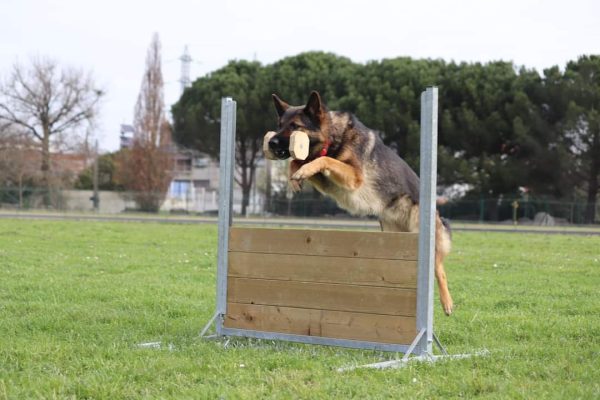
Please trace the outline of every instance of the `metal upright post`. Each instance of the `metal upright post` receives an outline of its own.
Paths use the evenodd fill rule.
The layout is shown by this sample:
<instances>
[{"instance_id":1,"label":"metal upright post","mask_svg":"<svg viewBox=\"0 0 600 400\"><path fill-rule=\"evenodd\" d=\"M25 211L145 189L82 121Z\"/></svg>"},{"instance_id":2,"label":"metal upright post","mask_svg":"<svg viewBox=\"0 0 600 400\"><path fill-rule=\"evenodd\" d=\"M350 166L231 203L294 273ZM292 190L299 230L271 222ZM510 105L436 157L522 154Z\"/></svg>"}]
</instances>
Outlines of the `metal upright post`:
<instances>
[{"instance_id":1,"label":"metal upright post","mask_svg":"<svg viewBox=\"0 0 600 400\"><path fill-rule=\"evenodd\" d=\"M417 344L416 354L432 355L433 331L433 299L434 291L433 280L435 255L436 203L437 144L438 106L438 87L429 87L421 94L421 123L420 158L419 239L418 249L419 259L417 298L417 333L424 332Z\"/></svg>"},{"instance_id":2,"label":"metal upright post","mask_svg":"<svg viewBox=\"0 0 600 400\"><path fill-rule=\"evenodd\" d=\"M235 152L236 103L232 98L227 97L222 99L221 106L220 171L219 208L218 241L217 287L216 324L216 334L221 336L223 325L223 317L226 311L227 281L229 231L232 221L232 207Z\"/></svg>"},{"instance_id":3,"label":"metal upright post","mask_svg":"<svg viewBox=\"0 0 600 400\"><path fill-rule=\"evenodd\" d=\"M435 255L436 201L437 147L438 103L438 88L429 86L421 95L420 187L419 208L420 206L418 257L417 309L416 326L417 334L413 342L405 352L404 358L364 365L357 367L353 366L338 369L339 373L360 368L374 368L379 369L404 367L408 362L415 361L434 362L441 359L462 359L474 356L485 356L490 353L485 349L472 354L449 355L433 332L433 301L434 287L433 282ZM433 355L432 349L434 341L441 350L442 355ZM418 357L408 358L413 352Z\"/></svg>"}]
</instances>

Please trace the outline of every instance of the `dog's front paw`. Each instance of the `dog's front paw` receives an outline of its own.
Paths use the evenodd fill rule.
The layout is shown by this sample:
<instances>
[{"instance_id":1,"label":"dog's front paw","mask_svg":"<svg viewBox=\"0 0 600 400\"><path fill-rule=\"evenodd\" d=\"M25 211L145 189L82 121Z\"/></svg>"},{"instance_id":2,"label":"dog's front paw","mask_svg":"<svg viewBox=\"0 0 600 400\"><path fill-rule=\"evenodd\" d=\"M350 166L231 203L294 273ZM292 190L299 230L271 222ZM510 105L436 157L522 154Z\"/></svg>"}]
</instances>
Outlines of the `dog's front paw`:
<instances>
[{"instance_id":1,"label":"dog's front paw","mask_svg":"<svg viewBox=\"0 0 600 400\"><path fill-rule=\"evenodd\" d=\"M293 193L297 193L301 191L302 189L302 181L296 180L290 180L289 183L291 189Z\"/></svg>"},{"instance_id":2,"label":"dog's front paw","mask_svg":"<svg viewBox=\"0 0 600 400\"><path fill-rule=\"evenodd\" d=\"M317 173L311 164L307 164L305 165L304 165L295 172L291 177L292 180L297 181L302 181L307 179L311 177Z\"/></svg>"},{"instance_id":3,"label":"dog's front paw","mask_svg":"<svg viewBox=\"0 0 600 400\"><path fill-rule=\"evenodd\" d=\"M311 175L308 174L306 168L302 167L291 176L291 180L294 181L298 182L310 178Z\"/></svg>"}]
</instances>

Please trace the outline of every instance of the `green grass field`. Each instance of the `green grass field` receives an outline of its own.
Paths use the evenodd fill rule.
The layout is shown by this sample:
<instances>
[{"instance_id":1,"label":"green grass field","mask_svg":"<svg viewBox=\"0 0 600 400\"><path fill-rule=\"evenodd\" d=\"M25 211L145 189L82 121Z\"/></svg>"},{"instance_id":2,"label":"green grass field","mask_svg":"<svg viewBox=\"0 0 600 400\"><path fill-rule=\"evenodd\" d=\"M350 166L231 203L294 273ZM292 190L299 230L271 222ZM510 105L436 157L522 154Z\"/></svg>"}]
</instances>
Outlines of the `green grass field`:
<instances>
[{"instance_id":1,"label":"green grass field","mask_svg":"<svg viewBox=\"0 0 600 400\"><path fill-rule=\"evenodd\" d=\"M61 398L205 398L209 399L314 398L472 398L591 399L600 397L600 237L487 233L455 233L454 251L447 262L450 285L458 309L452 317L445 317L436 302L436 331L451 353L464 353L488 348L490 356L428 364L414 364L400 370L359 370L338 374L336 368L394 358L396 354L243 339L232 340L226 349L221 342L200 340L197 334L213 313L215 296L216 228L212 226L139 223L73 222L0 220L0 399ZM137 343L161 341L161 348L138 348Z\"/></svg>"}]
</instances>

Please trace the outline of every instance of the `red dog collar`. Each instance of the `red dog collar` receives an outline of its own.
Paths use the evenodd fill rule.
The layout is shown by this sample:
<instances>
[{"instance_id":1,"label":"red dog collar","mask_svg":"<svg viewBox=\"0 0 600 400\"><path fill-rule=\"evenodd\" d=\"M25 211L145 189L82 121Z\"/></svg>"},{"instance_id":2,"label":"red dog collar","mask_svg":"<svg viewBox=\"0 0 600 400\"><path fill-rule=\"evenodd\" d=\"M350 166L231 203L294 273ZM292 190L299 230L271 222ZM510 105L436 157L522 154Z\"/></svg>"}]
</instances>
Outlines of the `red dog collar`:
<instances>
[{"instance_id":1,"label":"red dog collar","mask_svg":"<svg viewBox=\"0 0 600 400\"><path fill-rule=\"evenodd\" d=\"M322 157L327 155L328 149L331 143L329 139L325 142L323 149L320 151L319 156L320 157Z\"/></svg>"},{"instance_id":2,"label":"red dog collar","mask_svg":"<svg viewBox=\"0 0 600 400\"><path fill-rule=\"evenodd\" d=\"M303 165L312 161L317 158L326 156L328 152L329 147L331 143L332 142L328 139L325 143L318 156L314 158L308 158L305 160L294 160L291 162L298 163L301 165Z\"/></svg>"}]
</instances>

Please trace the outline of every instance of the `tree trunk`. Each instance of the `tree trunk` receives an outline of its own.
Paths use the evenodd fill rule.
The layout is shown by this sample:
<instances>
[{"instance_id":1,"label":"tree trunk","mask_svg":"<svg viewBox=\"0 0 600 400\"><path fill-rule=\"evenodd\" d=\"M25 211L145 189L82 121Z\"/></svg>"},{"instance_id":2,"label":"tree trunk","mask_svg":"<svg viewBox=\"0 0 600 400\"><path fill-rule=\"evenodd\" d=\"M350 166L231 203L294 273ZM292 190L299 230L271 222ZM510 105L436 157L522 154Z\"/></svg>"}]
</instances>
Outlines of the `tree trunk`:
<instances>
[{"instance_id":1,"label":"tree trunk","mask_svg":"<svg viewBox=\"0 0 600 400\"><path fill-rule=\"evenodd\" d=\"M42 142L42 150L41 155L42 153L41 165L42 177L44 181L44 184L47 188L49 185L49 181L50 161L49 138L49 133L45 127L44 134Z\"/></svg>"},{"instance_id":2,"label":"tree trunk","mask_svg":"<svg viewBox=\"0 0 600 400\"><path fill-rule=\"evenodd\" d=\"M250 190L250 186L247 186L242 188L243 197L242 200L242 207L241 212L242 216L247 216L247 209L249 204Z\"/></svg>"},{"instance_id":3,"label":"tree trunk","mask_svg":"<svg viewBox=\"0 0 600 400\"><path fill-rule=\"evenodd\" d=\"M43 200L44 206L48 207L51 205L50 192L50 151L49 147L50 141L50 133L48 125L43 125L42 151L41 153L42 157L41 161L42 183L42 187L44 191Z\"/></svg>"},{"instance_id":4,"label":"tree trunk","mask_svg":"<svg viewBox=\"0 0 600 400\"><path fill-rule=\"evenodd\" d=\"M248 171L246 166L242 164L241 179L240 185L242 190L242 196L241 213L242 217L247 215L247 208L249 201L250 186L248 182Z\"/></svg>"},{"instance_id":5,"label":"tree trunk","mask_svg":"<svg viewBox=\"0 0 600 400\"><path fill-rule=\"evenodd\" d=\"M265 214L272 211L271 205L272 189L271 190L272 182L272 165L270 159L265 159L266 167L266 172L265 195L265 200L263 206L263 214Z\"/></svg>"},{"instance_id":6,"label":"tree trunk","mask_svg":"<svg viewBox=\"0 0 600 400\"><path fill-rule=\"evenodd\" d=\"M23 182L23 177L22 173L19 173L18 189L19 195L19 209L23 209L23 187L22 180Z\"/></svg>"},{"instance_id":7,"label":"tree trunk","mask_svg":"<svg viewBox=\"0 0 600 400\"><path fill-rule=\"evenodd\" d=\"M246 217L249 204L251 190L254 182L255 167L256 166L252 165L243 167L240 186L242 190L242 196L241 215Z\"/></svg>"},{"instance_id":8,"label":"tree trunk","mask_svg":"<svg viewBox=\"0 0 600 400\"><path fill-rule=\"evenodd\" d=\"M596 215L596 204L598 192L599 188L598 177L600 173L600 159L597 157L592 157L591 161L589 178L588 182L587 199L587 203L585 215L585 223L594 223ZM599 151L594 153L600 153Z\"/></svg>"}]
</instances>

